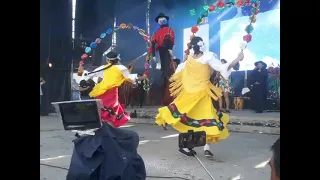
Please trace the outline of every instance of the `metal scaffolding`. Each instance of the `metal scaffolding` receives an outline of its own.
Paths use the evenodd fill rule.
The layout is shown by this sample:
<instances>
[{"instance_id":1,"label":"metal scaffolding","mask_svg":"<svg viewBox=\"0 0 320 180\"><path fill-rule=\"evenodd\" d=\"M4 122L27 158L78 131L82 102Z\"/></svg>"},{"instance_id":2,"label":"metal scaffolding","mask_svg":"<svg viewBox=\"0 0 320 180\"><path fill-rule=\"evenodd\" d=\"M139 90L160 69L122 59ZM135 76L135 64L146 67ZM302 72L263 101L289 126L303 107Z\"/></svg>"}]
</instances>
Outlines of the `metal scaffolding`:
<instances>
[{"instance_id":1,"label":"metal scaffolding","mask_svg":"<svg viewBox=\"0 0 320 180\"><path fill-rule=\"evenodd\" d=\"M150 15L149 11L150 13L150 8L151 0L148 0L146 14L146 23L147 33L149 37L150 40Z\"/></svg>"},{"instance_id":2,"label":"metal scaffolding","mask_svg":"<svg viewBox=\"0 0 320 180\"><path fill-rule=\"evenodd\" d=\"M112 46L111 46L113 51L117 50L116 49L116 45L117 43L116 34L117 34L116 31L113 31L112 38ZM115 14L114 21L114 25L113 29L115 29L117 25L116 22L116 16Z\"/></svg>"}]
</instances>

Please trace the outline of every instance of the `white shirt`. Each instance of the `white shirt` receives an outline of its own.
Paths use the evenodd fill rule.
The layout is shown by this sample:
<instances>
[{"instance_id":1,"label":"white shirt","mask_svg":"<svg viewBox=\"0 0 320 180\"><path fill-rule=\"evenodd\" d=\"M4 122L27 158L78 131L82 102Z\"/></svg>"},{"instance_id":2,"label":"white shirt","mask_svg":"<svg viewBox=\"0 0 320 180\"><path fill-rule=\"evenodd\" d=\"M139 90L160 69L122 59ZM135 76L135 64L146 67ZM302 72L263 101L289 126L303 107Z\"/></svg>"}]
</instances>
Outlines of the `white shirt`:
<instances>
[{"instance_id":1,"label":"white shirt","mask_svg":"<svg viewBox=\"0 0 320 180\"><path fill-rule=\"evenodd\" d=\"M216 71L219 71L223 77L227 77L226 79L231 75L232 69L228 70L228 67L230 63L222 64L218 58L217 55L212 52L206 52L199 58L194 60L202 64L206 64L210 66L210 67ZM182 62L184 63L179 64L175 72L176 73L180 72L183 68L184 69L186 62Z\"/></svg>"},{"instance_id":2,"label":"white shirt","mask_svg":"<svg viewBox=\"0 0 320 180\"><path fill-rule=\"evenodd\" d=\"M72 86L72 91L79 91L79 84L75 81L77 80L73 79Z\"/></svg>"},{"instance_id":3,"label":"white shirt","mask_svg":"<svg viewBox=\"0 0 320 180\"><path fill-rule=\"evenodd\" d=\"M221 62L220 70L220 72L219 70L221 76L225 79L228 79L230 76L232 72L232 68L231 67L228 71L228 68L231 63L232 62L230 62L223 64Z\"/></svg>"},{"instance_id":4,"label":"white shirt","mask_svg":"<svg viewBox=\"0 0 320 180\"><path fill-rule=\"evenodd\" d=\"M120 70L121 70L124 77L130 79L134 84L138 78L137 74L130 74L129 70L128 69L128 68L123 65L113 65L116 67Z\"/></svg>"},{"instance_id":5,"label":"white shirt","mask_svg":"<svg viewBox=\"0 0 320 180\"><path fill-rule=\"evenodd\" d=\"M41 87L44 83L45 82L40 82L40 96L43 95L42 88Z\"/></svg>"}]
</instances>

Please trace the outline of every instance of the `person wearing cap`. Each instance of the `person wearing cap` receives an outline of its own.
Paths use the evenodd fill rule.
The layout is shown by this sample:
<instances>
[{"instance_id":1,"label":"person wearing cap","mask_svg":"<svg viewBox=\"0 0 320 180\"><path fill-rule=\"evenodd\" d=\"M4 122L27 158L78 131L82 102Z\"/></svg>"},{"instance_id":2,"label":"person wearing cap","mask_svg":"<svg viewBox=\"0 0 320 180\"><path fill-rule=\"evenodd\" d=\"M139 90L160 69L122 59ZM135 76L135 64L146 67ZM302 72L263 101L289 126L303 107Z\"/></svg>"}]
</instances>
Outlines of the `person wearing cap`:
<instances>
[{"instance_id":1,"label":"person wearing cap","mask_svg":"<svg viewBox=\"0 0 320 180\"><path fill-rule=\"evenodd\" d=\"M135 74L130 74L128 68L124 66L119 63L120 59L120 55L114 52L110 52L106 55L107 59L107 63L104 68L98 71L89 73L88 74L96 73L102 71L103 71L103 78L101 82L96 85L90 93L89 96L94 98L101 99L103 104L103 107L101 111L101 116L102 120L107 122L113 126L118 127L123 125L127 123L130 118L129 114L124 111L124 109L119 102L118 93L118 88L123 82L128 81L134 83L139 80L144 80L148 76L148 71L143 74L143 76L139 77Z\"/></svg>"},{"instance_id":2,"label":"person wearing cap","mask_svg":"<svg viewBox=\"0 0 320 180\"><path fill-rule=\"evenodd\" d=\"M251 94L250 98L251 108L257 113L261 113L263 112L267 97L267 89L268 83L267 85L268 77L268 73L266 69L267 65L263 61L259 61L254 64L256 66L249 76L248 80L251 88Z\"/></svg>"}]
</instances>

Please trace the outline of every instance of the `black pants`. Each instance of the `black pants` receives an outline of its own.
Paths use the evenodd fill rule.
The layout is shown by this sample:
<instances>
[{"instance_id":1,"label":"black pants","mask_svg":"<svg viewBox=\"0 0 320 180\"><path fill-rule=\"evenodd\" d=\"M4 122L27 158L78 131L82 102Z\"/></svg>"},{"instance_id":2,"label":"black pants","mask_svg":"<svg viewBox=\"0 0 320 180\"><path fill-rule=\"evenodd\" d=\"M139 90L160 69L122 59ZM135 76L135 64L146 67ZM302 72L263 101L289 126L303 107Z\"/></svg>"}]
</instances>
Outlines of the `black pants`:
<instances>
[{"instance_id":1,"label":"black pants","mask_svg":"<svg viewBox=\"0 0 320 180\"><path fill-rule=\"evenodd\" d=\"M264 88L264 86L260 84L254 84L251 90L251 95L250 99L251 105L252 110L253 110L258 113L262 113L262 112L264 109L266 101L266 88Z\"/></svg>"},{"instance_id":2,"label":"black pants","mask_svg":"<svg viewBox=\"0 0 320 180\"><path fill-rule=\"evenodd\" d=\"M159 52L161 64L161 69L163 77L165 77L169 78L171 75L171 71L170 67L171 61L171 56L167 48L162 47L162 48L159 49Z\"/></svg>"},{"instance_id":3,"label":"black pants","mask_svg":"<svg viewBox=\"0 0 320 180\"><path fill-rule=\"evenodd\" d=\"M146 95L145 90L141 89L143 90L140 90L139 97L139 105L141 108L143 104L144 106L145 97L145 93Z\"/></svg>"},{"instance_id":4,"label":"black pants","mask_svg":"<svg viewBox=\"0 0 320 180\"><path fill-rule=\"evenodd\" d=\"M90 96L81 96L81 100L87 100L92 99Z\"/></svg>"}]
</instances>

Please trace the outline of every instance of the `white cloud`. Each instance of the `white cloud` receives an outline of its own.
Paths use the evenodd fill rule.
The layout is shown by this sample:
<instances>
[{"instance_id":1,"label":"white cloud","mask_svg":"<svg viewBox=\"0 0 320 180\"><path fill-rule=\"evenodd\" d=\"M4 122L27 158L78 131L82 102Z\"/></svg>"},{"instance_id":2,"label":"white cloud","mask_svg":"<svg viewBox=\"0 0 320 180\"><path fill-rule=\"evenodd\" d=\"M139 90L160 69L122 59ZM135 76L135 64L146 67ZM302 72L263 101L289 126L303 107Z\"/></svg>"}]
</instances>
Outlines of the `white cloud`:
<instances>
[{"instance_id":1,"label":"white cloud","mask_svg":"<svg viewBox=\"0 0 320 180\"><path fill-rule=\"evenodd\" d=\"M274 67L278 67L279 64L280 66L280 60L279 60L275 58L273 58L269 56L266 56L264 57L260 60L264 62L268 65L266 66L270 66L272 63Z\"/></svg>"},{"instance_id":2,"label":"white cloud","mask_svg":"<svg viewBox=\"0 0 320 180\"><path fill-rule=\"evenodd\" d=\"M238 55L240 51L240 49L239 45L242 41L242 35L239 34L238 36L232 36L231 39L227 40L221 47L220 53L221 59L226 59L228 62L234 60ZM257 60L257 58L250 50L250 44L248 48L244 50L244 57L243 61L240 62L240 70L250 70L254 68L254 62L258 61Z\"/></svg>"}]
</instances>

